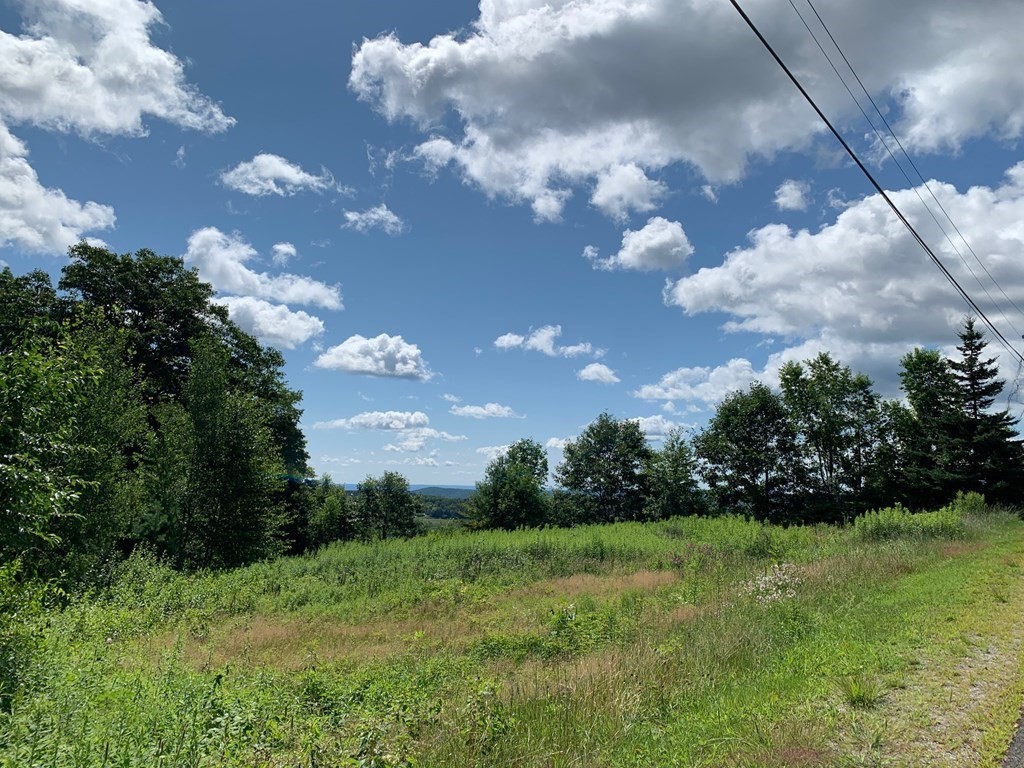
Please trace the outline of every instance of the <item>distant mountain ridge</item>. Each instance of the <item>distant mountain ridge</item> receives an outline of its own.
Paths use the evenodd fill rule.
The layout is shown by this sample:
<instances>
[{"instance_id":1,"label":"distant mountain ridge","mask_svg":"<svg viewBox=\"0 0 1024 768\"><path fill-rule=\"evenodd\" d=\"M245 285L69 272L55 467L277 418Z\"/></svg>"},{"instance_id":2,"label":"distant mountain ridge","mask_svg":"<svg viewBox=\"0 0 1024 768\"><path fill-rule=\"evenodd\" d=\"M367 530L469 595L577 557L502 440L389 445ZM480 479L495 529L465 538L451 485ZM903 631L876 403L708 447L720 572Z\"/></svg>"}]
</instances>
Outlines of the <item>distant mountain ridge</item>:
<instances>
[{"instance_id":1,"label":"distant mountain ridge","mask_svg":"<svg viewBox=\"0 0 1024 768\"><path fill-rule=\"evenodd\" d=\"M410 486L413 492L419 495L456 499L468 499L474 491L474 487L462 486Z\"/></svg>"}]
</instances>

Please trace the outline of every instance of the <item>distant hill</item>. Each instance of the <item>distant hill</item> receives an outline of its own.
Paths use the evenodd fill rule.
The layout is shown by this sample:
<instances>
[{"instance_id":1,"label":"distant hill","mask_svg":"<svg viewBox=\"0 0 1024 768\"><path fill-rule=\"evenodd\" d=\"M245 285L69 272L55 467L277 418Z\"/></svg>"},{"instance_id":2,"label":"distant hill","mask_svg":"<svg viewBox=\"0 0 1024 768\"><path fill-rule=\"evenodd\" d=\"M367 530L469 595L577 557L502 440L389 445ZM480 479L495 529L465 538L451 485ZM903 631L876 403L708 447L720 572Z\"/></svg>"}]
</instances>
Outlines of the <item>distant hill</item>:
<instances>
[{"instance_id":1,"label":"distant hill","mask_svg":"<svg viewBox=\"0 0 1024 768\"><path fill-rule=\"evenodd\" d=\"M469 487L449 486L412 486L412 491L418 495L464 500L467 499L472 495L474 488Z\"/></svg>"}]
</instances>

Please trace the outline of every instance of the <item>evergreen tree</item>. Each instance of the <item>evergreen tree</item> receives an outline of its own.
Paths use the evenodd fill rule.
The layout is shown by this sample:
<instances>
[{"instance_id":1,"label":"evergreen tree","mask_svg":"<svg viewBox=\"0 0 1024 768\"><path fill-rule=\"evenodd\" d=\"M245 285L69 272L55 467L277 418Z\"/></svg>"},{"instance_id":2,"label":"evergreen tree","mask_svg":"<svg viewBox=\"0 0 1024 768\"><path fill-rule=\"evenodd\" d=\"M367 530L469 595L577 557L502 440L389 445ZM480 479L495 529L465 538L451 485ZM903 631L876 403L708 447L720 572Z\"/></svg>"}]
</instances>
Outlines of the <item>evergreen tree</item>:
<instances>
[{"instance_id":1,"label":"evergreen tree","mask_svg":"<svg viewBox=\"0 0 1024 768\"><path fill-rule=\"evenodd\" d=\"M1017 419L1006 410L991 412L993 404L1004 388L1004 381L998 378L997 358L984 358L984 351L987 346L983 330L976 327L975 318L967 316L957 334L961 342L957 347L962 359L948 361L959 388L962 413L960 438L963 455L963 491L973 490L985 494L989 501L1009 501L1020 499L1019 484L1022 478L1021 446L1016 434Z\"/></svg>"},{"instance_id":2,"label":"evergreen tree","mask_svg":"<svg viewBox=\"0 0 1024 768\"><path fill-rule=\"evenodd\" d=\"M904 474L905 494L911 508L932 509L946 504L964 485L965 480L963 459L961 391L947 360L936 351L916 348L901 359L900 379L910 407L909 418L897 422L898 438L904 449Z\"/></svg>"}]
</instances>

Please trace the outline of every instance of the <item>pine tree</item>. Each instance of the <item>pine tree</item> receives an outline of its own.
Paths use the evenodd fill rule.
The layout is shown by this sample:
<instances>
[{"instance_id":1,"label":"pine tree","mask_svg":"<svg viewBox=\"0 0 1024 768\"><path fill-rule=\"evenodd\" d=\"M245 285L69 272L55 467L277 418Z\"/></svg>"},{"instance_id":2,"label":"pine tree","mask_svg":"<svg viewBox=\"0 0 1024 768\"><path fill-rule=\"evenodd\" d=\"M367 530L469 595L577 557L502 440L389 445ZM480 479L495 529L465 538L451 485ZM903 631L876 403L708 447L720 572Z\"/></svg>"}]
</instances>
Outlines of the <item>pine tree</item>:
<instances>
[{"instance_id":1,"label":"pine tree","mask_svg":"<svg viewBox=\"0 0 1024 768\"><path fill-rule=\"evenodd\" d=\"M962 359L949 362L960 391L962 414L959 437L963 453L964 490L974 490L985 494L990 501L1010 501L1020 492L1015 489L1021 477L1021 447L1015 428L1018 420L1006 410L991 412L991 407L1004 388L1005 382L998 378L997 357L984 358L983 354L988 343L984 337L984 331L976 327L975 318L967 316L958 334L962 344L956 346Z\"/></svg>"}]
</instances>

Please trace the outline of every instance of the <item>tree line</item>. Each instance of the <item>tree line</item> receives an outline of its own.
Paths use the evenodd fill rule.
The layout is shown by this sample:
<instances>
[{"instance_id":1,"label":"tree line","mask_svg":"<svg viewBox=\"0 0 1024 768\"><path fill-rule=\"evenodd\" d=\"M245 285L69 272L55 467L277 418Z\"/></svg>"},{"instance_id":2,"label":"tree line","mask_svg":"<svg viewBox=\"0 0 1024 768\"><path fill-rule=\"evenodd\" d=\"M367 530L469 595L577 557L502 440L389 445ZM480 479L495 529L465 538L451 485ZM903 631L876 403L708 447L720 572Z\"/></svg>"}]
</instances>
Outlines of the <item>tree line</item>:
<instances>
[{"instance_id":1,"label":"tree line","mask_svg":"<svg viewBox=\"0 0 1024 768\"><path fill-rule=\"evenodd\" d=\"M619 420L604 412L564 448L564 460L554 469L555 492L545 492L548 470L546 452L531 438L518 441L490 463L468 506L475 526L501 528L660 519L676 515L738 513L778 523L840 522L870 509L898 503L913 509L935 508L950 502L958 492L980 492L992 503L1018 504L1024 491L1024 452L1010 412L992 408L1006 384L997 377L996 359L985 355L987 344L973 317L967 317L958 331L958 358L949 360L934 350L915 348L900 360L900 378L905 400L886 400L873 390L872 380L822 353L804 362L790 362L781 367L779 392L759 382L724 397L706 427L688 439L679 429L670 434L659 449L651 448L635 420Z\"/></svg>"},{"instance_id":2,"label":"tree line","mask_svg":"<svg viewBox=\"0 0 1024 768\"><path fill-rule=\"evenodd\" d=\"M24 574L73 584L100 580L109 564L143 546L181 569L232 567L275 555L302 553L339 540L409 536L419 532L424 504L397 472L366 478L351 496L326 477L314 481L299 420L301 394L285 383L282 356L240 329L213 299L214 290L179 259L144 250L123 255L84 242L72 247L56 287L42 270L19 276L0 269L0 562L17 564ZM884 400L868 380L825 354L781 368L779 392L759 383L726 396L705 428L689 437L676 430L655 450L635 422L602 414L566 446L551 489L545 448L531 439L520 440L491 462L467 505L473 526L503 528L657 519L686 514L740 513L786 523L845 520L868 509L898 502L915 509L941 506L958 491L978 491L997 504L1019 502L1024 459L1013 416L992 408L1004 387L973 318L966 318L959 332L959 357L950 361L933 350L915 349L900 361L904 401Z\"/></svg>"},{"instance_id":3,"label":"tree line","mask_svg":"<svg viewBox=\"0 0 1024 768\"><path fill-rule=\"evenodd\" d=\"M72 247L56 288L43 270L16 277L8 267L0 271L0 562L18 562L23 573L73 584L100 578L107 564L143 545L179 568L224 568L279 554L298 553L340 538L414 534L419 501L395 472L363 481L353 503L328 481L312 484L305 439L299 425L301 394L287 386L282 371L284 358L232 323L225 308L212 301L215 291L179 259L144 250L124 255L81 242Z\"/></svg>"}]
</instances>

